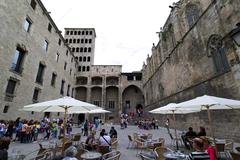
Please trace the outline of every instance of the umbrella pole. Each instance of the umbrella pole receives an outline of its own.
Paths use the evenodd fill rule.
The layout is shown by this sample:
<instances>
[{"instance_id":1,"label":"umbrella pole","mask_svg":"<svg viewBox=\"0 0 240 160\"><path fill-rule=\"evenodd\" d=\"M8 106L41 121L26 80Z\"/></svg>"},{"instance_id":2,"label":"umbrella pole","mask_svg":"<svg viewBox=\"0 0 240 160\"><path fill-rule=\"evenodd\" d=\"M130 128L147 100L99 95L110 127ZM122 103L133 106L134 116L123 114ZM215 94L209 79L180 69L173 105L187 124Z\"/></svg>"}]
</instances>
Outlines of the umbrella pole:
<instances>
[{"instance_id":1,"label":"umbrella pole","mask_svg":"<svg viewBox=\"0 0 240 160\"><path fill-rule=\"evenodd\" d=\"M176 145L178 151L179 149L178 140L176 128L176 123L175 114L173 110L173 114L174 126L175 131Z\"/></svg>"},{"instance_id":2,"label":"umbrella pole","mask_svg":"<svg viewBox=\"0 0 240 160\"><path fill-rule=\"evenodd\" d=\"M63 130L64 128L63 133L63 139L62 152L62 156L64 153L64 147L63 147L65 143L66 139L65 136L66 138L66 130L67 116L67 108L65 105L64 109L65 109L64 116L64 120L63 124L64 122L63 127L64 127Z\"/></svg>"},{"instance_id":3,"label":"umbrella pole","mask_svg":"<svg viewBox=\"0 0 240 160\"><path fill-rule=\"evenodd\" d=\"M216 146L216 143L214 134L213 129L211 116L209 108L209 106L206 106L208 114L209 123L211 135L213 138L214 145Z\"/></svg>"}]
</instances>

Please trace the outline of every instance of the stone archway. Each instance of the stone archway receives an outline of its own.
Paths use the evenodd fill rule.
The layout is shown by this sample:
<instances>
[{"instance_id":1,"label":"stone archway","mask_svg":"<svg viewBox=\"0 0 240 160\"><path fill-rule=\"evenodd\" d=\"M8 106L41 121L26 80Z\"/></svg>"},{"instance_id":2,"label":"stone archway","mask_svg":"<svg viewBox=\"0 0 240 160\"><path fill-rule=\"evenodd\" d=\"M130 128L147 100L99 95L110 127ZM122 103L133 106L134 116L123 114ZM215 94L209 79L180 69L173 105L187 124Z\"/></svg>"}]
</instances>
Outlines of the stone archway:
<instances>
[{"instance_id":1,"label":"stone archway","mask_svg":"<svg viewBox=\"0 0 240 160\"><path fill-rule=\"evenodd\" d=\"M144 106L144 96L142 91L138 87L134 85L130 85L123 90L122 95L122 112L124 113L128 113L130 116L135 117L136 114L138 114L136 110L141 108L141 112L143 110Z\"/></svg>"}]
</instances>

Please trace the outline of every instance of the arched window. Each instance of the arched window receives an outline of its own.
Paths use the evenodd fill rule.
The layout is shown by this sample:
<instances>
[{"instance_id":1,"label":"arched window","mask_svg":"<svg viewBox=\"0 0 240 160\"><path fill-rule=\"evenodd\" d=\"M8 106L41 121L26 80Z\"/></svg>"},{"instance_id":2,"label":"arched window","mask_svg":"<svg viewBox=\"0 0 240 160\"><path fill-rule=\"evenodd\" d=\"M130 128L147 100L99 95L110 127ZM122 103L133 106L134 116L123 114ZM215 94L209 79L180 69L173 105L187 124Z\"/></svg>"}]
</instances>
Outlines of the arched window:
<instances>
[{"instance_id":1,"label":"arched window","mask_svg":"<svg viewBox=\"0 0 240 160\"><path fill-rule=\"evenodd\" d=\"M78 35L81 35L81 31L78 31Z\"/></svg>"},{"instance_id":2,"label":"arched window","mask_svg":"<svg viewBox=\"0 0 240 160\"><path fill-rule=\"evenodd\" d=\"M195 4L188 4L186 7L186 12L185 10L186 17L188 24L190 27L193 26L193 25L197 20L199 17L199 9L197 5Z\"/></svg>"},{"instance_id":3,"label":"arched window","mask_svg":"<svg viewBox=\"0 0 240 160\"><path fill-rule=\"evenodd\" d=\"M65 39L65 42L68 43L68 39Z\"/></svg>"},{"instance_id":4,"label":"arched window","mask_svg":"<svg viewBox=\"0 0 240 160\"><path fill-rule=\"evenodd\" d=\"M227 57L225 51L225 49L223 47L222 37L219 35L214 34L209 37L207 49L208 49L208 56L212 56L214 65L215 65L216 72L221 73L230 70L230 68Z\"/></svg>"},{"instance_id":5,"label":"arched window","mask_svg":"<svg viewBox=\"0 0 240 160\"><path fill-rule=\"evenodd\" d=\"M85 70L85 66L83 66L82 69L83 73Z\"/></svg>"},{"instance_id":6,"label":"arched window","mask_svg":"<svg viewBox=\"0 0 240 160\"><path fill-rule=\"evenodd\" d=\"M82 69L80 65L78 68L79 73L80 71L81 73L81 69Z\"/></svg>"},{"instance_id":7,"label":"arched window","mask_svg":"<svg viewBox=\"0 0 240 160\"><path fill-rule=\"evenodd\" d=\"M83 52L83 47L81 47L80 50L80 52Z\"/></svg>"},{"instance_id":8,"label":"arched window","mask_svg":"<svg viewBox=\"0 0 240 160\"><path fill-rule=\"evenodd\" d=\"M86 32L82 31L82 35L85 35L85 33Z\"/></svg>"},{"instance_id":9,"label":"arched window","mask_svg":"<svg viewBox=\"0 0 240 160\"><path fill-rule=\"evenodd\" d=\"M88 65L86 70L89 71L90 71L90 67Z\"/></svg>"},{"instance_id":10,"label":"arched window","mask_svg":"<svg viewBox=\"0 0 240 160\"><path fill-rule=\"evenodd\" d=\"M69 43L72 43L72 39L69 39Z\"/></svg>"},{"instance_id":11,"label":"arched window","mask_svg":"<svg viewBox=\"0 0 240 160\"><path fill-rule=\"evenodd\" d=\"M82 57L79 57L79 61L82 62Z\"/></svg>"},{"instance_id":12,"label":"arched window","mask_svg":"<svg viewBox=\"0 0 240 160\"><path fill-rule=\"evenodd\" d=\"M87 59L88 62L90 62L90 56L88 56Z\"/></svg>"},{"instance_id":13,"label":"arched window","mask_svg":"<svg viewBox=\"0 0 240 160\"><path fill-rule=\"evenodd\" d=\"M73 46L72 51L73 52L75 52L75 48Z\"/></svg>"},{"instance_id":14,"label":"arched window","mask_svg":"<svg viewBox=\"0 0 240 160\"><path fill-rule=\"evenodd\" d=\"M84 52L87 52L87 47L85 47L84 50Z\"/></svg>"},{"instance_id":15,"label":"arched window","mask_svg":"<svg viewBox=\"0 0 240 160\"><path fill-rule=\"evenodd\" d=\"M88 43L88 39L85 39L85 43Z\"/></svg>"},{"instance_id":16,"label":"arched window","mask_svg":"<svg viewBox=\"0 0 240 160\"><path fill-rule=\"evenodd\" d=\"M84 43L84 39L81 39L81 43Z\"/></svg>"},{"instance_id":17,"label":"arched window","mask_svg":"<svg viewBox=\"0 0 240 160\"><path fill-rule=\"evenodd\" d=\"M73 43L76 43L76 39L73 39Z\"/></svg>"},{"instance_id":18,"label":"arched window","mask_svg":"<svg viewBox=\"0 0 240 160\"><path fill-rule=\"evenodd\" d=\"M83 62L86 62L86 57L83 57Z\"/></svg>"},{"instance_id":19,"label":"arched window","mask_svg":"<svg viewBox=\"0 0 240 160\"><path fill-rule=\"evenodd\" d=\"M80 39L77 39L77 43L80 43Z\"/></svg>"},{"instance_id":20,"label":"arched window","mask_svg":"<svg viewBox=\"0 0 240 160\"><path fill-rule=\"evenodd\" d=\"M74 35L77 35L77 31L74 31Z\"/></svg>"},{"instance_id":21,"label":"arched window","mask_svg":"<svg viewBox=\"0 0 240 160\"><path fill-rule=\"evenodd\" d=\"M89 43L92 43L92 39L89 39Z\"/></svg>"},{"instance_id":22,"label":"arched window","mask_svg":"<svg viewBox=\"0 0 240 160\"><path fill-rule=\"evenodd\" d=\"M89 47L88 50L88 52L91 52L91 47Z\"/></svg>"},{"instance_id":23,"label":"arched window","mask_svg":"<svg viewBox=\"0 0 240 160\"><path fill-rule=\"evenodd\" d=\"M76 52L79 52L79 47L77 47L76 50Z\"/></svg>"}]
</instances>

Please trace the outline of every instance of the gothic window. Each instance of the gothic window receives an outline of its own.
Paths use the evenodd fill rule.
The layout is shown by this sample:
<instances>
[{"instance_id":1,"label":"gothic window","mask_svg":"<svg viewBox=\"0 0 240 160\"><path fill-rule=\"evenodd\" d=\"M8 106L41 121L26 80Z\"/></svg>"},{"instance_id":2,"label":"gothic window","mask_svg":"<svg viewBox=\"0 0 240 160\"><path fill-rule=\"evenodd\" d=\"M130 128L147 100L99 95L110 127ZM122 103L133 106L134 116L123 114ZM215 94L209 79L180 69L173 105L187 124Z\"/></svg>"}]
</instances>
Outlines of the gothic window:
<instances>
[{"instance_id":1,"label":"gothic window","mask_svg":"<svg viewBox=\"0 0 240 160\"><path fill-rule=\"evenodd\" d=\"M186 11L185 11L186 13L186 17L188 24L190 27L193 26L193 25L197 20L199 17L199 9L197 5L195 4L188 4L186 7Z\"/></svg>"},{"instance_id":2,"label":"gothic window","mask_svg":"<svg viewBox=\"0 0 240 160\"><path fill-rule=\"evenodd\" d=\"M223 47L222 37L219 35L211 35L208 41L208 56L212 56L215 67L217 73L221 73L229 70L230 68L225 51L225 49Z\"/></svg>"}]
</instances>

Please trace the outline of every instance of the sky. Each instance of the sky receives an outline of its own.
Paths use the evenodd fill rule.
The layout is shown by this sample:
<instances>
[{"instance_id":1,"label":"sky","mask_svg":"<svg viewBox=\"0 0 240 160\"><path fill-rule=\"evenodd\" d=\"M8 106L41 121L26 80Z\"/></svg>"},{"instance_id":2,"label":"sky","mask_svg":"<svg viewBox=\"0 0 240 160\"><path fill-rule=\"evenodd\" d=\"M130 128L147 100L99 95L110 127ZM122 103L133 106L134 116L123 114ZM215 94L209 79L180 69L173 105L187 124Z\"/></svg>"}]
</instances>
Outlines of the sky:
<instances>
[{"instance_id":1,"label":"sky","mask_svg":"<svg viewBox=\"0 0 240 160\"><path fill-rule=\"evenodd\" d=\"M48 11L59 29L64 32L64 28L95 28L96 34L97 36L95 42L95 54L94 65L122 65L122 71L125 72L140 71L142 68L143 62L145 62L148 54L151 55L151 50L153 43L157 44L159 38L157 33L164 24L170 13L169 5L172 5L173 2L177 2L179 0L42 0L43 3Z\"/></svg>"}]
</instances>

